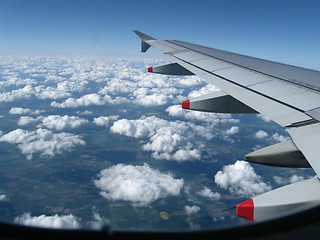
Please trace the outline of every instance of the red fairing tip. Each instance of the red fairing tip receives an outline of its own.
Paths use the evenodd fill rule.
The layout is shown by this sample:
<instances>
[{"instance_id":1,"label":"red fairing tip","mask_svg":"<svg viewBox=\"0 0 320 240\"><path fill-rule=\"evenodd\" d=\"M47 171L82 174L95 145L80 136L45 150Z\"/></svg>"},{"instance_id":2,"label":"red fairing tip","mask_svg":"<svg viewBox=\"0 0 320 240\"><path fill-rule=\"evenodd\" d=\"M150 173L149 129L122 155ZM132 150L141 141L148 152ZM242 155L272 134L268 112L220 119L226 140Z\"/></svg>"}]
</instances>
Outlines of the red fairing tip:
<instances>
[{"instance_id":1,"label":"red fairing tip","mask_svg":"<svg viewBox=\"0 0 320 240\"><path fill-rule=\"evenodd\" d=\"M182 108L185 109L190 109L190 100L185 100L187 101L183 101L182 104Z\"/></svg>"},{"instance_id":2,"label":"red fairing tip","mask_svg":"<svg viewBox=\"0 0 320 240\"><path fill-rule=\"evenodd\" d=\"M254 203L252 199L250 199L248 200L238 204L236 207L236 215L242 217L252 220L253 220L254 216Z\"/></svg>"},{"instance_id":3,"label":"red fairing tip","mask_svg":"<svg viewBox=\"0 0 320 240\"><path fill-rule=\"evenodd\" d=\"M153 72L153 67L149 67L148 70L148 72Z\"/></svg>"}]
</instances>

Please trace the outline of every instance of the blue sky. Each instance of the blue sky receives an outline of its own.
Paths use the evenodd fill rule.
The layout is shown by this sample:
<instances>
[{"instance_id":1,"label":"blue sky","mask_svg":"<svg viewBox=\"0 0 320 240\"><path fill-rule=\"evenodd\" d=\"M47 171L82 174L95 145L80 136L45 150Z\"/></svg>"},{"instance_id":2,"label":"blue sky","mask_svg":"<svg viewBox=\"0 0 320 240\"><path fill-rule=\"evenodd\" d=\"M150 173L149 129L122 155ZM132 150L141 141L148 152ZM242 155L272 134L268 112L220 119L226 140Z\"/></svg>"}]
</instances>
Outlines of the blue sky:
<instances>
[{"instance_id":1,"label":"blue sky","mask_svg":"<svg viewBox=\"0 0 320 240\"><path fill-rule=\"evenodd\" d=\"M307 0L303 1L262 0L258 1L248 0L198 1L162 0L155 1L133 0L0 0L0 55L14 54L23 55L79 54L112 56L117 55L138 55L139 45L139 39L131 31L137 29L157 38L162 39L177 39L226 50L312 68L319 69L320 37L320 1ZM154 55L161 56L153 49L148 56Z\"/></svg>"}]
</instances>

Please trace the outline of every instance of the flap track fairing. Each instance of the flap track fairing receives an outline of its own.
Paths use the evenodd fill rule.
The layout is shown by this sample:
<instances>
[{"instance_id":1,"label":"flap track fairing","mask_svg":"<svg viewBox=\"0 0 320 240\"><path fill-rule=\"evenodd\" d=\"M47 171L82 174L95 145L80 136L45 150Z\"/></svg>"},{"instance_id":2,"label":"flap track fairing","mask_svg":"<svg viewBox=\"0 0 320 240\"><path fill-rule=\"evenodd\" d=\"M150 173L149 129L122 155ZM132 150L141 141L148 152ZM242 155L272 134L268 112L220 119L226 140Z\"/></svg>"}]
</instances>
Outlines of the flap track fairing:
<instances>
[{"instance_id":1,"label":"flap track fairing","mask_svg":"<svg viewBox=\"0 0 320 240\"><path fill-rule=\"evenodd\" d=\"M312 178L284 186L257 196L253 198L241 203L236 206L236 212L237 216L243 217L251 220L258 221L267 220L300 212L320 205L320 183L318 178Z\"/></svg>"},{"instance_id":2,"label":"flap track fairing","mask_svg":"<svg viewBox=\"0 0 320 240\"><path fill-rule=\"evenodd\" d=\"M271 166L283 167L296 168L312 168L300 150L296 147L294 143L290 140L290 141L280 143L269 146L255 151L246 155L245 157L246 161L253 163Z\"/></svg>"},{"instance_id":3,"label":"flap track fairing","mask_svg":"<svg viewBox=\"0 0 320 240\"><path fill-rule=\"evenodd\" d=\"M227 94L222 91L217 91L199 97L197 98L191 99L183 102L182 105L183 108L192 110L208 112L223 113L257 113L256 111L238 100Z\"/></svg>"},{"instance_id":4,"label":"flap track fairing","mask_svg":"<svg viewBox=\"0 0 320 240\"><path fill-rule=\"evenodd\" d=\"M191 72L185 68L180 65L176 63L171 63L169 64L161 65L148 68L148 72L160 74L169 75L175 75L182 76L189 75L193 75L195 74Z\"/></svg>"}]
</instances>

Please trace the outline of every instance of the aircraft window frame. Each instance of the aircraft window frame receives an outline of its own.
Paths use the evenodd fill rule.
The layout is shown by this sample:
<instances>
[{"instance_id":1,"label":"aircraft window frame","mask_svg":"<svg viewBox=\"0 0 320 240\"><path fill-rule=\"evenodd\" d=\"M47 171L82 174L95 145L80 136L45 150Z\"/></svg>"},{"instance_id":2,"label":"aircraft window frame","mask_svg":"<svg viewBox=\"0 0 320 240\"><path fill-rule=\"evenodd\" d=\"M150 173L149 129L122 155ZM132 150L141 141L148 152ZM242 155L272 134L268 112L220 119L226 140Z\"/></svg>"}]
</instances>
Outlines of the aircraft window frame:
<instances>
[{"instance_id":1,"label":"aircraft window frame","mask_svg":"<svg viewBox=\"0 0 320 240\"><path fill-rule=\"evenodd\" d=\"M320 206L292 215L267 221L244 225L235 227L220 229L209 231L196 231L174 232L168 232L118 231L113 231L107 225L100 230L75 230L53 229L33 227L4 223L0 223L0 237L8 239L62 239L118 239L128 239L132 238L141 240L155 237L159 238L172 239L183 238L184 240L193 239L210 239L217 238L248 239L271 239L298 238L314 237L318 234L320 225L319 215L320 213Z\"/></svg>"}]
</instances>

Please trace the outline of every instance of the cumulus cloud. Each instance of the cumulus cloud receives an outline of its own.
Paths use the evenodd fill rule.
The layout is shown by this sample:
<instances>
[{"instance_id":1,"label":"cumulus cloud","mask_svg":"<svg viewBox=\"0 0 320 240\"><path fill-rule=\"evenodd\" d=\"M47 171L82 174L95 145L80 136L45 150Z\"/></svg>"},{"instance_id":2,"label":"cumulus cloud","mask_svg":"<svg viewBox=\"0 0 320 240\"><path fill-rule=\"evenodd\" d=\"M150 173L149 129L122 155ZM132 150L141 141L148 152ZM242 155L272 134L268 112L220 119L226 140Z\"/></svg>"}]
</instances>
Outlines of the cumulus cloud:
<instances>
[{"instance_id":1,"label":"cumulus cloud","mask_svg":"<svg viewBox=\"0 0 320 240\"><path fill-rule=\"evenodd\" d=\"M119 115L114 115L116 116L111 116L107 117L101 116L97 118L94 118L93 123L94 123L98 126L107 126L110 120L117 120L119 117Z\"/></svg>"},{"instance_id":2,"label":"cumulus cloud","mask_svg":"<svg viewBox=\"0 0 320 240\"><path fill-rule=\"evenodd\" d=\"M126 165L122 164L118 164L109 168L102 170L98 176L100 178L94 181L95 186L101 190L100 195L106 199L115 201L120 200L128 201L137 206L146 206L157 200L170 196L179 196L184 183L183 179L174 179L171 173L163 173L151 168L146 164L139 166Z\"/></svg>"},{"instance_id":3,"label":"cumulus cloud","mask_svg":"<svg viewBox=\"0 0 320 240\"><path fill-rule=\"evenodd\" d=\"M40 126L41 127L43 126L47 128L61 131L62 130L66 128L73 129L78 127L86 123L88 123L88 120L76 116L72 116L64 115L66 116L54 115L50 115L50 116L43 118L42 122Z\"/></svg>"},{"instance_id":4,"label":"cumulus cloud","mask_svg":"<svg viewBox=\"0 0 320 240\"><path fill-rule=\"evenodd\" d=\"M271 122L272 120L268 117L264 115L260 114L257 114L257 117L261 119L266 122Z\"/></svg>"},{"instance_id":5,"label":"cumulus cloud","mask_svg":"<svg viewBox=\"0 0 320 240\"><path fill-rule=\"evenodd\" d=\"M213 92L219 91L220 89L215 86L211 84L208 84L206 85L200 89L198 90L194 90L189 93L188 97L190 98L194 98L202 96L210 93Z\"/></svg>"},{"instance_id":6,"label":"cumulus cloud","mask_svg":"<svg viewBox=\"0 0 320 240\"><path fill-rule=\"evenodd\" d=\"M39 153L43 157L52 157L56 154L64 151L68 151L72 150L75 146L79 145L83 145L86 143L77 135L66 133L53 134L50 130L40 128L35 131L26 131L21 129L17 129L6 134L0 137L0 142L5 142L13 144L18 144L18 147L28 160L32 159L34 153Z\"/></svg>"},{"instance_id":7,"label":"cumulus cloud","mask_svg":"<svg viewBox=\"0 0 320 240\"><path fill-rule=\"evenodd\" d=\"M231 128L225 131L225 134L230 135L231 135L235 134L239 132L239 127L237 126L232 126Z\"/></svg>"},{"instance_id":8,"label":"cumulus cloud","mask_svg":"<svg viewBox=\"0 0 320 240\"><path fill-rule=\"evenodd\" d=\"M61 108L76 108L80 106L99 105L104 105L106 102L102 96L98 94L94 93L92 94L88 94L81 97L77 99L75 98L69 98L64 101L65 102L59 103L55 102L55 101L51 103L51 106Z\"/></svg>"},{"instance_id":9,"label":"cumulus cloud","mask_svg":"<svg viewBox=\"0 0 320 240\"><path fill-rule=\"evenodd\" d=\"M216 124L222 122L226 122L237 123L240 121L237 119L233 119L231 114L215 113L202 112L198 111L187 110L182 108L181 105L175 105L168 107L165 112L168 112L170 116L181 117L191 120L196 120L209 122L213 124Z\"/></svg>"},{"instance_id":10,"label":"cumulus cloud","mask_svg":"<svg viewBox=\"0 0 320 240\"><path fill-rule=\"evenodd\" d=\"M292 176L288 178L278 177L280 176L275 176L273 177L274 181L278 184L283 185L289 184L297 182L304 180L304 177L303 176L293 175Z\"/></svg>"},{"instance_id":11,"label":"cumulus cloud","mask_svg":"<svg viewBox=\"0 0 320 240\"><path fill-rule=\"evenodd\" d=\"M79 222L80 220L81 219L77 218L71 214L69 215L64 215L58 216L60 215L49 216L43 215L37 216L33 216L32 217L30 213L24 213L23 215L15 218L14 221L15 223L30 226L59 229L77 229L81 227Z\"/></svg>"},{"instance_id":12,"label":"cumulus cloud","mask_svg":"<svg viewBox=\"0 0 320 240\"><path fill-rule=\"evenodd\" d=\"M148 151L153 151L152 156L157 159L163 159L181 161L192 160L201 158L201 149L205 146L195 139L199 139L209 140L213 138L213 134L207 128L193 124L194 123L177 121L173 122L165 120L153 116L151 117L145 117L135 120L121 119L115 122L111 128L110 127L111 132L120 134L136 138L148 138L149 142L145 143L142 147L143 150Z\"/></svg>"},{"instance_id":13,"label":"cumulus cloud","mask_svg":"<svg viewBox=\"0 0 320 240\"><path fill-rule=\"evenodd\" d=\"M170 76L150 74L140 69L130 67L129 65L116 70L111 80L106 82L105 86L99 90L99 94L113 95L120 94L126 94L130 98L130 102L137 105L148 106L158 106L166 104L171 101L176 101L186 89L188 87L196 85L200 83L200 79L195 76L189 76L185 77L177 76Z\"/></svg>"},{"instance_id":14,"label":"cumulus cloud","mask_svg":"<svg viewBox=\"0 0 320 240\"><path fill-rule=\"evenodd\" d=\"M73 129L78 127L89 122L88 120L75 116L70 116L66 115L62 116L58 115L50 115L46 117L42 116L39 116L35 118L27 116L21 116L19 120L17 125L22 126L38 122L41 122L37 127L41 128L44 127L46 128L60 131L67 128L68 129Z\"/></svg>"},{"instance_id":15,"label":"cumulus cloud","mask_svg":"<svg viewBox=\"0 0 320 240\"><path fill-rule=\"evenodd\" d=\"M235 164L224 166L222 171L217 172L215 176L215 183L219 186L224 189L229 189L230 193L235 194L242 197L252 197L258 194L271 190L271 186L263 182L260 176L256 174L254 170L248 162L242 161L236 161Z\"/></svg>"},{"instance_id":16,"label":"cumulus cloud","mask_svg":"<svg viewBox=\"0 0 320 240\"><path fill-rule=\"evenodd\" d=\"M31 109L27 108L14 107L9 110L9 114L20 115L24 115L28 114L33 115L38 115L43 112L45 111L41 110L37 110L33 111Z\"/></svg>"},{"instance_id":17,"label":"cumulus cloud","mask_svg":"<svg viewBox=\"0 0 320 240\"><path fill-rule=\"evenodd\" d=\"M86 110L84 111L77 111L76 113L79 115L90 115L94 113L91 111Z\"/></svg>"},{"instance_id":18,"label":"cumulus cloud","mask_svg":"<svg viewBox=\"0 0 320 240\"><path fill-rule=\"evenodd\" d=\"M136 103L143 106L158 106L163 105L167 103L167 96L163 94L151 94L153 95L139 96L136 99Z\"/></svg>"},{"instance_id":19,"label":"cumulus cloud","mask_svg":"<svg viewBox=\"0 0 320 240\"><path fill-rule=\"evenodd\" d=\"M184 209L187 215L192 215L198 213L200 211L200 207L199 206L195 206L196 205L192 206L185 206Z\"/></svg>"},{"instance_id":20,"label":"cumulus cloud","mask_svg":"<svg viewBox=\"0 0 320 240\"><path fill-rule=\"evenodd\" d=\"M58 89L51 87L45 87L40 85L35 87L34 88L34 93L37 98L42 99L55 99L53 100L64 98L71 96L71 95L69 92L61 91Z\"/></svg>"},{"instance_id":21,"label":"cumulus cloud","mask_svg":"<svg viewBox=\"0 0 320 240\"><path fill-rule=\"evenodd\" d=\"M221 194L216 192L211 191L209 188L205 187L202 190L197 193L199 195L203 197L209 198L211 200L219 200L221 198Z\"/></svg>"},{"instance_id":22,"label":"cumulus cloud","mask_svg":"<svg viewBox=\"0 0 320 240\"><path fill-rule=\"evenodd\" d=\"M24 99L30 99L31 97L35 97L41 99L58 99L67 97L71 95L70 93L57 90L57 89L50 87L45 87L40 85L35 87L34 87L30 85L26 85L25 87L18 89L13 90L9 92L6 92L0 93L0 102L10 102L19 100Z\"/></svg>"},{"instance_id":23,"label":"cumulus cloud","mask_svg":"<svg viewBox=\"0 0 320 240\"><path fill-rule=\"evenodd\" d=\"M162 93L158 93L150 94L148 88L137 88L133 93L134 98L135 96L135 103L136 103L143 106L158 106L166 104L168 96Z\"/></svg>"},{"instance_id":24,"label":"cumulus cloud","mask_svg":"<svg viewBox=\"0 0 320 240\"><path fill-rule=\"evenodd\" d=\"M44 117L39 117L35 118L28 116L21 116L19 119L17 124L20 126L23 126L38 122L39 120L43 118Z\"/></svg>"},{"instance_id":25,"label":"cumulus cloud","mask_svg":"<svg viewBox=\"0 0 320 240\"><path fill-rule=\"evenodd\" d=\"M88 228L98 230L102 229L105 226L109 226L110 224L110 220L107 219L103 217L98 213L97 212L93 212L93 220L88 222L86 223L88 224L86 224Z\"/></svg>"},{"instance_id":26,"label":"cumulus cloud","mask_svg":"<svg viewBox=\"0 0 320 240\"><path fill-rule=\"evenodd\" d=\"M24 87L19 89L13 90L10 92L4 92L0 93L0 102L10 102L22 99L27 99L32 98L30 97L34 95L34 91L31 85L28 85Z\"/></svg>"},{"instance_id":27,"label":"cumulus cloud","mask_svg":"<svg viewBox=\"0 0 320 240\"><path fill-rule=\"evenodd\" d=\"M179 79L179 83L182 85L188 86L192 86L196 85L202 81L198 76L194 75L195 76L186 76L182 78Z\"/></svg>"},{"instance_id":28,"label":"cumulus cloud","mask_svg":"<svg viewBox=\"0 0 320 240\"><path fill-rule=\"evenodd\" d=\"M255 138L262 139L268 137L268 133L262 130L260 130L255 133Z\"/></svg>"},{"instance_id":29,"label":"cumulus cloud","mask_svg":"<svg viewBox=\"0 0 320 240\"><path fill-rule=\"evenodd\" d=\"M57 86L57 90L64 92L70 92L68 91L75 92L80 92L84 90L85 89L85 85L89 82L87 81L73 81L67 80L69 81L63 81L58 83Z\"/></svg>"},{"instance_id":30,"label":"cumulus cloud","mask_svg":"<svg viewBox=\"0 0 320 240\"><path fill-rule=\"evenodd\" d=\"M290 137L287 137L282 135L278 133L276 133L272 135L272 139L275 141L280 142L285 142L290 140Z\"/></svg>"},{"instance_id":31,"label":"cumulus cloud","mask_svg":"<svg viewBox=\"0 0 320 240\"><path fill-rule=\"evenodd\" d=\"M0 197L0 201L6 201L7 200L7 196L5 194L1 194Z\"/></svg>"}]
</instances>

